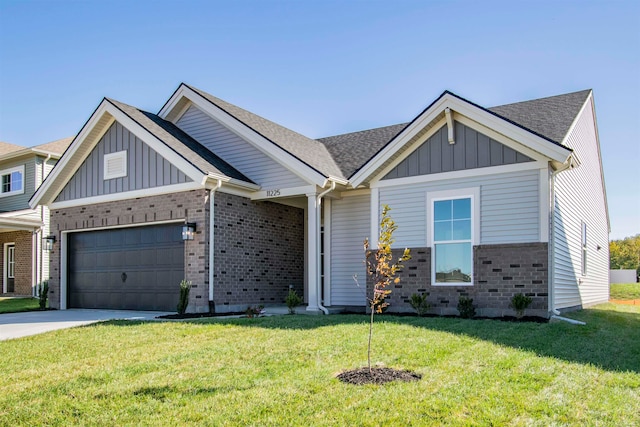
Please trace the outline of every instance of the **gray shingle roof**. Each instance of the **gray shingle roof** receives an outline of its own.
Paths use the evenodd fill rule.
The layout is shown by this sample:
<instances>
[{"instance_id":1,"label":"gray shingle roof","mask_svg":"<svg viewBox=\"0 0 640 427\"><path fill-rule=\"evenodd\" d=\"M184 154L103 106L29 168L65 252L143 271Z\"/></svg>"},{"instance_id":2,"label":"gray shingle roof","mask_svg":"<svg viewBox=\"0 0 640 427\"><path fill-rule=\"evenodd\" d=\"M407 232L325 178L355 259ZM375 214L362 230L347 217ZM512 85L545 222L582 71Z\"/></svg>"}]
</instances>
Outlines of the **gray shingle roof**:
<instances>
[{"instance_id":1,"label":"gray shingle roof","mask_svg":"<svg viewBox=\"0 0 640 427\"><path fill-rule=\"evenodd\" d=\"M61 139L32 147L32 149L35 149L62 155L74 139L73 137L69 137Z\"/></svg>"},{"instance_id":2,"label":"gray shingle roof","mask_svg":"<svg viewBox=\"0 0 640 427\"><path fill-rule=\"evenodd\" d=\"M189 88L210 102L270 141L315 170L325 176L333 176L341 178L346 178L336 161L325 145L318 141L307 137L234 105L213 96L201 90L185 84Z\"/></svg>"},{"instance_id":3,"label":"gray shingle roof","mask_svg":"<svg viewBox=\"0 0 640 427\"><path fill-rule=\"evenodd\" d=\"M210 173L221 174L249 183L254 183L252 181L216 155L196 141L172 123L165 120L154 114L140 110L134 107L106 97L106 100L112 104L152 134L162 141L169 147L204 173Z\"/></svg>"},{"instance_id":4,"label":"gray shingle roof","mask_svg":"<svg viewBox=\"0 0 640 427\"><path fill-rule=\"evenodd\" d=\"M0 155L6 154L17 151L23 150L26 148L18 145L0 141Z\"/></svg>"},{"instance_id":5,"label":"gray shingle roof","mask_svg":"<svg viewBox=\"0 0 640 427\"><path fill-rule=\"evenodd\" d=\"M590 89L576 92L488 108L477 106L512 122L517 125L542 136L560 145L591 91ZM317 139L325 145L342 170L346 177L350 177L375 155L410 123L404 123L384 127L328 137ZM450 94L466 101L466 100L452 93Z\"/></svg>"},{"instance_id":6,"label":"gray shingle roof","mask_svg":"<svg viewBox=\"0 0 640 427\"><path fill-rule=\"evenodd\" d=\"M318 139L318 141L324 144L341 169L344 176L349 177L353 174L379 151L392 139L406 127L410 123L404 123L395 125L383 127Z\"/></svg>"},{"instance_id":7,"label":"gray shingle roof","mask_svg":"<svg viewBox=\"0 0 640 427\"><path fill-rule=\"evenodd\" d=\"M488 108L488 110L552 140L561 144L580 110L584 104L591 90L584 90L576 92L510 104Z\"/></svg>"}]
</instances>

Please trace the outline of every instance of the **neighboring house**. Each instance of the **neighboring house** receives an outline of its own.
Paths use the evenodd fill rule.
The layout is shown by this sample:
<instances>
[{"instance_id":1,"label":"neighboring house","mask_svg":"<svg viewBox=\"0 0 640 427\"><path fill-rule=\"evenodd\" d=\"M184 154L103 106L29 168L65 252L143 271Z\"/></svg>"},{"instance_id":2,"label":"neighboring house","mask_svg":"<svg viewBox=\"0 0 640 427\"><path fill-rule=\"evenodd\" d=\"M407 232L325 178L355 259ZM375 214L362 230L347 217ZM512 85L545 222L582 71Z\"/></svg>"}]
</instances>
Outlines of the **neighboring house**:
<instances>
[{"instance_id":1,"label":"neighboring house","mask_svg":"<svg viewBox=\"0 0 640 427\"><path fill-rule=\"evenodd\" d=\"M509 307L511 297L519 292L532 296L531 314L547 315L552 312L591 305L608 300L608 216L592 92L589 90L487 109L446 91L409 123L313 140L183 83L156 115L110 99L103 99L30 203L51 208L51 228L57 239L51 258L51 305L59 308L86 307L175 310L179 282L184 278L192 282L189 311L233 311L260 304L282 304L290 287L304 295L308 312L326 311L326 307L364 308L366 303L362 240L377 237L381 206L388 203L397 226L395 251L409 246L413 257L401 274L403 280L392 289L390 310L407 311L412 293L426 293L435 313L455 313L460 296L472 297L480 315L497 316L514 313Z\"/></svg>"},{"instance_id":2,"label":"neighboring house","mask_svg":"<svg viewBox=\"0 0 640 427\"><path fill-rule=\"evenodd\" d=\"M0 142L0 246L2 253L0 260L0 269L2 273L0 295L35 296L35 286L49 276L49 266L48 253L43 249L42 238L48 235L49 213L47 208L42 206L30 208L29 200L73 138L67 138L31 148Z\"/></svg>"}]
</instances>

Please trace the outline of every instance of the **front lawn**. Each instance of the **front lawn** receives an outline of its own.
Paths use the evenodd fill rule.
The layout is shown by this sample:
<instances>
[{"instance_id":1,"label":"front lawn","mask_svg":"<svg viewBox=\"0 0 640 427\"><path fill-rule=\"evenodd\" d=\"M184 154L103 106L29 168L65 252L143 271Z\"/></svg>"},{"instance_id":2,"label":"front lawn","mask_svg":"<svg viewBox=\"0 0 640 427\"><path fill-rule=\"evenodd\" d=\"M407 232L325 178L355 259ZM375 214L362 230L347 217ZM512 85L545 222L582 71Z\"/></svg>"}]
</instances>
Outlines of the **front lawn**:
<instances>
[{"instance_id":1,"label":"front lawn","mask_svg":"<svg viewBox=\"0 0 640 427\"><path fill-rule=\"evenodd\" d=\"M8 313L39 310L39 302L37 298L10 298L0 297L0 313Z\"/></svg>"},{"instance_id":2,"label":"front lawn","mask_svg":"<svg viewBox=\"0 0 640 427\"><path fill-rule=\"evenodd\" d=\"M375 325L373 359L392 367L409 369L423 375L419 382L356 386L340 383L334 376L341 371L366 364L367 317L363 315L287 316L251 319L210 319L187 322L112 322L15 340L0 342L0 425L213 425L217 426L382 425L598 425L603 426L640 425L640 307L607 304L567 315L587 322L586 327L562 323L522 323L481 320L379 316Z\"/></svg>"},{"instance_id":3,"label":"front lawn","mask_svg":"<svg viewBox=\"0 0 640 427\"><path fill-rule=\"evenodd\" d=\"M620 300L629 300L640 299L640 283L633 283L629 284L610 284L610 298Z\"/></svg>"}]
</instances>

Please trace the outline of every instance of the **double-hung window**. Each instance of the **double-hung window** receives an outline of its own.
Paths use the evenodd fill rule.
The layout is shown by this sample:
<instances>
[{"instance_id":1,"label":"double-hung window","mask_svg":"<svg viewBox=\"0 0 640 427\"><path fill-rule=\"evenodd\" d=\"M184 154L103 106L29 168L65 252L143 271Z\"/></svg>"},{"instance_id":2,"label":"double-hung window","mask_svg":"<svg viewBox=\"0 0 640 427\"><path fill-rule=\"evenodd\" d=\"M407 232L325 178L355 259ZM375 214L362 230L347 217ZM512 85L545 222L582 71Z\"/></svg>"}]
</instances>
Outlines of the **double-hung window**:
<instances>
[{"instance_id":1,"label":"double-hung window","mask_svg":"<svg viewBox=\"0 0 640 427\"><path fill-rule=\"evenodd\" d=\"M475 223L477 215L476 208L477 198L477 190L473 189L468 191L440 192L430 194L428 198L430 206L430 225L432 269L432 284L438 286L473 286L473 249L477 227Z\"/></svg>"},{"instance_id":2,"label":"double-hung window","mask_svg":"<svg viewBox=\"0 0 640 427\"><path fill-rule=\"evenodd\" d=\"M587 227L586 223L582 222L581 225L581 247L582 251L581 256L581 274L586 277L587 273Z\"/></svg>"},{"instance_id":3,"label":"double-hung window","mask_svg":"<svg viewBox=\"0 0 640 427\"><path fill-rule=\"evenodd\" d=\"M1 170L0 173L0 197L8 196L15 194L20 194L24 193L24 166L20 166L11 169Z\"/></svg>"}]
</instances>

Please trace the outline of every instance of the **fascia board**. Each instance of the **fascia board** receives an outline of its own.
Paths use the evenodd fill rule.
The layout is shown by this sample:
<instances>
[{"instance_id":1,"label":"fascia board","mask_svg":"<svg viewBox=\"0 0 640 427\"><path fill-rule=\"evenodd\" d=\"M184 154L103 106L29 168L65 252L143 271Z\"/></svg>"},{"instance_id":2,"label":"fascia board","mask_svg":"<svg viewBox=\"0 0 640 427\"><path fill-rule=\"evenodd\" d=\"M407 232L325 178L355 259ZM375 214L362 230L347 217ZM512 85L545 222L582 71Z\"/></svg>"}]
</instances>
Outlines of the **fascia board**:
<instances>
[{"instance_id":1,"label":"fascia board","mask_svg":"<svg viewBox=\"0 0 640 427\"><path fill-rule=\"evenodd\" d=\"M356 187L363 183L370 175L381 167L394 153L411 140L415 134L432 121L448 107L457 114L464 116L510 139L518 142L536 152L554 161L565 162L571 153L570 149L561 147L484 110L449 93L445 93L398 135L391 143L386 146L364 167L351 177L352 186Z\"/></svg>"},{"instance_id":2,"label":"fascia board","mask_svg":"<svg viewBox=\"0 0 640 427\"><path fill-rule=\"evenodd\" d=\"M110 114L107 110L107 106L111 104L104 98L88 120L57 163L31 198L29 202L30 207L34 208L39 205L47 205L51 203L53 197L50 193L59 191L67 182L59 183L61 174L66 170L79 149L85 142L91 133L105 116ZM114 121L113 116L104 124L97 137L91 143L94 145ZM82 163L87 156L83 156L83 158L73 164L74 169L68 176L72 176Z\"/></svg>"},{"instance_id":3,"label":"fascia board","mask_svg":"<svg viewBox=\"0 0 640 427\"><path fill-rule=\"evenodd\" d=\"M174 94L175 100L169 102L160 112L166 116L170 113L170 106L174 106L178 104L180 97L184 96L196 106L243 139L255 146L258 150L298 176L311 184L322 186L327 177L315 171L285 150L275 144L220 108L204 98L194 91L186 86L183 86Z\"/></svg>"},{"instance_id":4,"label":"fascia board","mask_svg":"<svg viewBox=\"0 0 640 427\"><path fill-rule=\"evenodd\" d=\"M457 98L452 98L450 108L459 113L515 141L519 142L537 152L554 161L563 162L567 159L572 152L572 150L565 148L546 140L499 117Z\"/></svg>"},{"instance_id":5,"label":"fascia board","mask_svg":"<svg viewBox=\"0 0 640 427\"><path fill-rule=\"evenodd\" d=\"M355 188L361 184L374 172L384 165L385 162L397 151L411 140L416 133L417 133L433 120L443 111L446 106L446 101L451 96L447 93L440 97L434 104L415 119L398 135L388 144L373 157L370 161L350 178L351 185Z\"/></svg>"}]
</instances>

